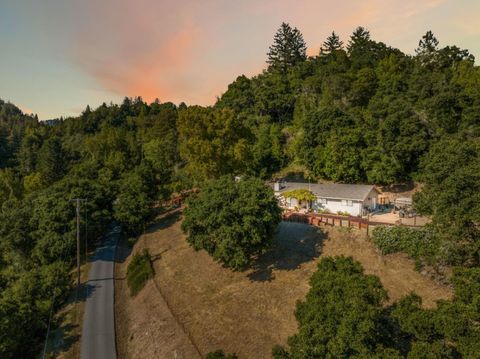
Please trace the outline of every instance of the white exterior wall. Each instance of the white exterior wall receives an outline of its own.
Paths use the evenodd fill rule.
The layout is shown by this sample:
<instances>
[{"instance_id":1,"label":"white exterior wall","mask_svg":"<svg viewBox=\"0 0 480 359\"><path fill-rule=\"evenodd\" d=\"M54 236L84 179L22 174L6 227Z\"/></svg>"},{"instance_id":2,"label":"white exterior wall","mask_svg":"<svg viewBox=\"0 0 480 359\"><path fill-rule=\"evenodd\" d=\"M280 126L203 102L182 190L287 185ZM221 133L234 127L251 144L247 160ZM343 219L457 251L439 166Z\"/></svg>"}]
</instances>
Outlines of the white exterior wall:
<instances>
[{"instance_id":1,"label":"white exterior wall","mask_svg":"<svg viewBox=\"0 0 480 359\"><path fill-rule=\"evenodd\" d=\"M352 216L357 216L361 215L362 202L358 201L351 201L352 206L342 204L342 200L338 199L326 199L328 203L324 204L320 203L320 198L312 206L314 210L327 210L333 214L334 214L340 211L344 213L347 212Z\"/></svg>"},{"instance_id":2,"label":"white exterior wall","mask_svg":"<svg viewBox=\"0 0 480 359\"><path fill-rule=\"evenodd\" d=\"M378 206L379 200L378 202L378 197L379 193L374 189L371 190L364 202L364 205L373 210Z\"/></svg>"},{"instance_id":3,"label":"white exterior wall","mask_svg":"<svg viewBox=\"0 0 480 359\"><path fill-rule=\"evenodd\" d=\"M374 205L378 207L378 193L376 190L372 190L368 195L364 202L352 200L352 206L342 204L342 200L338 199L326 199L328 204L322 204L320 198L312 203L312 207L313 211L324 210L326 209L333 214L337 213L339 211L344 212L348 212L352 216L361 216L362 214L363 206L367 206L372 209L374 209ZM293 209L299 205L297 200L293 198L284 200L280 192L274 192L281 202L285 201L288 209Z\"/></svg>"}]
</instances>

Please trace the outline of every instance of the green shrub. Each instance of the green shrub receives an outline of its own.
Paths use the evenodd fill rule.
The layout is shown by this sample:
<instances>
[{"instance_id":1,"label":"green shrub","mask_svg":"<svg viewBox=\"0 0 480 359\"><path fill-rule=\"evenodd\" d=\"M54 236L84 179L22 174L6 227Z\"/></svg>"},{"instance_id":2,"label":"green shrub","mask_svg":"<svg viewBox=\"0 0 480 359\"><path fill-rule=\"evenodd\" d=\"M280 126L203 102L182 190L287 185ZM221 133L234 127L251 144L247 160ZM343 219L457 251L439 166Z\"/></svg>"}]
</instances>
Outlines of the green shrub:
<instances>
[{"instance_id":1,"label":"green shrub","mask_svg":"<svg viewBox=\"0 0 480 359\"><path fill-rule=\"evenodd\" d=\"M208 353L206 358L209 359L236 359L238 358L236 354L235 353L226 355L223 350L216 350L216 351Z\"/></svg>"},{"instance_id":2,"label":"green shrub","mask_svg":"<svg viewBox=\"0 0 480 359\"><path fill-rule=\"evenodd\" d=\"M127 270L127 282L131 292L131 295L136 295L143 288L146 283L154 274L154 272L151 261L151 257L148 250L144 249L141 253L137 253L134 255L132 260L129 264Z\"/></svg>"},{"instance_id":3,"label":"green shrub","mask_svg":"<svg viewBox=\"0 0 480 359\"><path fill-rule=\"evenodd\" d=\"M383 254L387 254L399 252L404 252L417 261L426 263L431 264L435 262L435 258L439 250L439 241L429 227L425 227L420 229L407 227L397 226L389 227L381 226L374 229L372 233L372 238L374 243L380 250Z\"/></svg>"}]
</instances>

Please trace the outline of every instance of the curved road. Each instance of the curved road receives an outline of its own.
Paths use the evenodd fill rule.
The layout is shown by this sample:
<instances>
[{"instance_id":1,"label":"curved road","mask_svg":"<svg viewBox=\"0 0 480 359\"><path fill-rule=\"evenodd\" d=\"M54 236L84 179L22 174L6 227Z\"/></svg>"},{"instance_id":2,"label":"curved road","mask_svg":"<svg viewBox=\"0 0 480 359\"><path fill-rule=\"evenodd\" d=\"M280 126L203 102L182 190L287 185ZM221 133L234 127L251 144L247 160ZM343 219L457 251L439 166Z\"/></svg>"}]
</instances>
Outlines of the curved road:
<instances>
[{"instance_id":1,"label":"curved road","mask_svg":"<svg viewBox=\"0 0 480 359\"><path fill-rule=\"evenodd\" d=\"M91 259L91 265L89 273L89 279L86 285L86 301L81 340L81 359L116 359L114 308L114 266L116 245L120 236L120 227L115 227L107 235L101 247L98 247L95 253Z\"/></svg>"}]
</instances>

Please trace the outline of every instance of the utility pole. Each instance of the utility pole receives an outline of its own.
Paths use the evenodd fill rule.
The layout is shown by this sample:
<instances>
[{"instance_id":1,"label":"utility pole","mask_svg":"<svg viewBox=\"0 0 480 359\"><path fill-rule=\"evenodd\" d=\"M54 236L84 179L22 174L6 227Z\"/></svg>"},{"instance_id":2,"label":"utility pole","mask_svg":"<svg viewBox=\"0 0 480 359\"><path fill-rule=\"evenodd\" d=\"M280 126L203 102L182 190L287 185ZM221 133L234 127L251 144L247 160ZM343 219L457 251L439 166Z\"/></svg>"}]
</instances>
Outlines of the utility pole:
<instances>
[{"instance_id":1,"label":"utility pole","mask_svg":"<svg viewBox=\"0 0 480 359\"><path fill-rule=\"evenodd\" d=\"M80 255L80 214L81 216L80 207L82 202L86 202L86 199L79 198L75 198L70 200L76 202L76 228L77 250L77 300L78 298L78 291L80 287Z\"/></svg>"}]
</instances>

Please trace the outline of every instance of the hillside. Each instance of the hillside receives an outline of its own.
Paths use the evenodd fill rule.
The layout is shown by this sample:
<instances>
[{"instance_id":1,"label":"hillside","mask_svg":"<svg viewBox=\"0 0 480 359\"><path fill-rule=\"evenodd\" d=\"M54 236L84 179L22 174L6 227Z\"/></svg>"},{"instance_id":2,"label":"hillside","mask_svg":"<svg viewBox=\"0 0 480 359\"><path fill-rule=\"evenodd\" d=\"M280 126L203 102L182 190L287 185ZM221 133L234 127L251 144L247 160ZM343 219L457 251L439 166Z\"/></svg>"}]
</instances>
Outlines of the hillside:
<instances>
[{"instance_id":1,"label":"hillside","mask_svg":"<svg viewBox=\"0 0 480 359\"><path fill-rule=\"evenodd\" d=\"M281 223L272 249L253 264L252 268L244 272L233 272L214 261L204 252L196 252L188 245L180 228L181 215L175 212L161 218L140 237L133 249L133 254L147 248L154 258L155 276L137 297L131 297L124 279L120 281L116 295L117 327L120 358L152 357L157 356L163 357L194 358L192 346L196 346L203 356L219 348L238 353L239 358L270 358L271 348L276 344L285 344L288 337L295 333L297 326L294 315L295 301L303 299L309 288L308 282L320 257L339 255L350 255L361 262L367 273L379 276L389 295L389 305L413 291L422 296L426 308L435 307L435 300L451 298L452 292L450 288L439 285L414 270L414 262L400 255L392 255L381 258L362 232L355 231L349 233L336 228L315 229L307 225L294 223ZM129 259L117 267L117 278L123 278Z\"/></svg>"}]
</instances>

